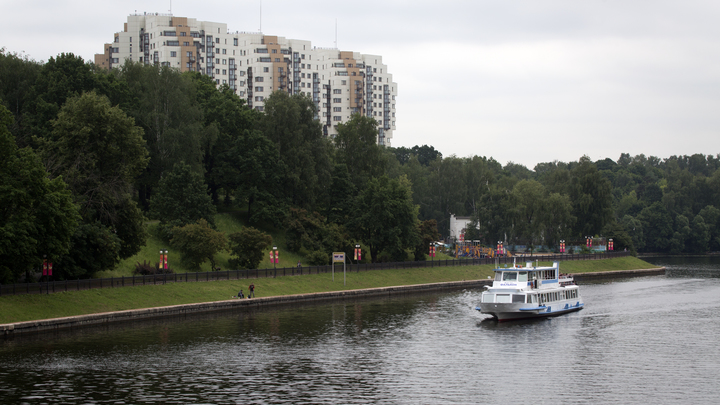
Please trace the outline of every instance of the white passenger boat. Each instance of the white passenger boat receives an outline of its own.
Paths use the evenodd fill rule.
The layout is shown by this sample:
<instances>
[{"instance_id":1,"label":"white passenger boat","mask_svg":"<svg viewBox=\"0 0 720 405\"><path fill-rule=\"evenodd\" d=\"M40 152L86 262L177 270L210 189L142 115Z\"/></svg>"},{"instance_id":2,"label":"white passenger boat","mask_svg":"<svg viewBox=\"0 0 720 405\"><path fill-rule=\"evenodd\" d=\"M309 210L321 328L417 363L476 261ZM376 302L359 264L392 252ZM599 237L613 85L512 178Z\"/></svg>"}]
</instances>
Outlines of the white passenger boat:
<instances>
[{"instance_id":1,"label":"white passenger boat","mask_svg":"<svg viewBox=\"0 0 720 405\"><path fill-rule=\"evenodd\" d=\"M508 268L496 268L494 280L492 286L485 286L486 290L482 293L481 302L476 309L482 313L491 315L499 321L503 321L528 318L555 316L582 309L584 305L580 296L578 288L571 276L560 274L559 262L554 262L552 267L533 267L531 262L527 262L525 267L515 266Z\"/></svg>"}]
</instances>

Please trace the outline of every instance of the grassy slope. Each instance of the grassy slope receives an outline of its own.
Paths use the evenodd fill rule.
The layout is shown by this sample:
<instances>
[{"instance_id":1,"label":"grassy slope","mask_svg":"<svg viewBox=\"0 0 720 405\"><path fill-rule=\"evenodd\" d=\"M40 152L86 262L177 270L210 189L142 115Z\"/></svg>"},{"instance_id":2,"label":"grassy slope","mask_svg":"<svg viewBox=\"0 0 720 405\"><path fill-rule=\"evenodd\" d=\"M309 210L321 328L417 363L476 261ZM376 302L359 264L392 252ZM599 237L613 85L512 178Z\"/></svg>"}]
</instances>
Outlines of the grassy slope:
<instances>
[{"instance_id":1,"label":"grassy slope","mask_svg":"<svg viewBox=\"0 0 720 405\"><path fill-rule=\"evenodd\" d=\"M137 262L147 261L153 264L158 263L160 250L168 250L169 266L177 273L184 273L198 271L184 265L180 260L181 254L167 243L155 236L155 228L158 221L152 221L148 226L149 235L146 245L138 254L121 262L114 270L98 272L94 277L99 278L105 278L127 276L131 276ZM244 226L243 213L239 211L216 213L215 220L217 229L227 235L240 230ZM280 260L279 267L292 267L302 258L287 251L284 233L279 231L268 231L273 238L273 242L280 250ZM230 268L228 262L231 253L224 251L216 255L216 265L224 270ZM273 267L268 258L268 252L264 252L263 261L258 265L261 269ZM209 262L205 262L201 267L200 271L208 271L212 270Z\"/></svg>"},{"instance_id":2,"label":"grassy slope","mask_svg":"<svg viewBox=\"0 0 720 405\"><path fill-rule=\"evenodd\" d=\"M45 295L0 296L0 324L102 312L222 300L229 299L241 289L246 293L250 280L230 280L226 281L200 282L141 286L110 289L101 289ZM347 285L343 286L343 271L337 272L333 283L331 274L280 277L275 279L253 279L258 297L330 291L465 280L486 279L492 275L492 266L441 267L418 269L381 270L347 274ZM594 261L569 261L561 263L561 272L572 273L630 269L651 268L655 266L633 257L620 258ZM549 264L540 261L540 266Z\"/></svg>"}]
</instances>

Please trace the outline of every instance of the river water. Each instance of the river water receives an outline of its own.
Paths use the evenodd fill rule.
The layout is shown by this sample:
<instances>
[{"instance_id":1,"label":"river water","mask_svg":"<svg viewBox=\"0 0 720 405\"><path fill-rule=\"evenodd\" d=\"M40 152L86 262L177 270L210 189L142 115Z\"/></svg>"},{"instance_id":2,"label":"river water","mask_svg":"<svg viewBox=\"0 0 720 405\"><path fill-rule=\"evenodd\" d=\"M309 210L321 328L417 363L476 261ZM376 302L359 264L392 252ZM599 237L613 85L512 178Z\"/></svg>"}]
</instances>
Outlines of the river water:
<instances>
[{"instance_id":1,"label":"river water","mask_svg":"<svg viewBox=\"0 0 720 405\"><path fill-rule=\"evenodd\" d=\"M611 281L580 286L586 309L575 313L544 320L495 323L473 309L481 293L476 290L281 308L251 312L226 312L80 329L41 335L0 339L0 403L6 404L146 404L243 404L266 403L309 404L424 404L528 403L719 404L720 336L720 261L686 259L676 262L653 259L669 268L666 275Z\"/></svg>"}]
</instances>

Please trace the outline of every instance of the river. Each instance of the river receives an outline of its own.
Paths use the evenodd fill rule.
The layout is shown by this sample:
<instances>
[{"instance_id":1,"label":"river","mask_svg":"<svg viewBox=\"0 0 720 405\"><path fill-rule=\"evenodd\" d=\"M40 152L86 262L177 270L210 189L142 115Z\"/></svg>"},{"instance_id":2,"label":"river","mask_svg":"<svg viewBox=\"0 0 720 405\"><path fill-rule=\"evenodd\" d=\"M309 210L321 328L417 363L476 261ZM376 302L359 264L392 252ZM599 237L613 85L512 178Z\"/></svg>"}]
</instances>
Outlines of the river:
<instances>
[{"instance_id":1,"label":"river","mask_svg":"<svg viewBox=\"0 0 720 405\"><path fill-rule=\"evenodd\" d=\"M580 287L586 309L563 316L544 320L495 323L473 309L480 297L477 290L277 308L252 312L228 312L83 328L49 334L0 339L0 402L11 404L261 404L422 404L531 403L714 404L720 402L717 378L720 373L720 321L720 260L696 259L668 260L659 258L652 261L669 267L666 275L585 284Z\"/></svg>"}]
</instances>

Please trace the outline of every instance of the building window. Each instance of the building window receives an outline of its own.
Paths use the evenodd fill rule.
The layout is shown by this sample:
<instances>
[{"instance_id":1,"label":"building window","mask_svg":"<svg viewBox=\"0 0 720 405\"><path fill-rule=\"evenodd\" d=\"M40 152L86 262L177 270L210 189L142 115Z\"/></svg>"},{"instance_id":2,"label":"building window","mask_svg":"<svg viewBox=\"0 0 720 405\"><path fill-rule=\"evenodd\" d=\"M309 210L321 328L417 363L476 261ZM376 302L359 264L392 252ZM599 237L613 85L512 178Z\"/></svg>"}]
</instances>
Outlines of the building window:
<instances>
[{"instance_id":1,"label":"building window","mask_svg":"<svg viewBox=\"0 0 720 405\"><path fill-rule=\"evenodd\" d=\"M175 51L171 51L170 54L171 57L175 57L177 56L177 52Z\"/></svg>"},{"instance_id":2,"label":"building window","mask_svg":"<svg viewBox=\"0 0 720 405\"><path fill-rule=\"evenodd\" d=\"M277 49L272 49L272 53L275 54L277 53Z\"/></svg>"},{"instance_id":3,"label":"building window","mask_svg":"<svg viewBox=\"0 0 720 405\"><path fill-rule=\"evenodd\" d=\"M336 112L342 112L342 107L333 107L333 111Z\"/></svg>"},{"instance_id":4,"label":"building window","mask_svg":"<svg viewBox=\"0 0 720 405\"><path fill-rule=\"evenodd\" d=\"M333 98L333 103L341 103L341 98Z\"/></svg>"},{"instance_id":5,"label":"building window","mask_svg":"<svg viewBox=\"0 0 720 405\"><path fill-rule=\"evenodd\" d=\"M258 77L255 77L255 82L262 82L264 81L264 77L260 76L256 76Z\"/></svg>"},{"instance_id":6,"label":"building window","mask_svg":"<svg viewBox=\"0 0 720 405\"><path fill-rule=\"evenodd\" d=\"M333 94L342 94L342 89L333 89Z\"/></svg>"},{"instance_id":7,"label":"building window","mask_svg":"<svg viewBox=\"0 0 720 405\"><path fill-rule=\"evenodd\" d=\"M218 74L220 74L220 69L215 69L215 73Z\"/></svg>"},{"instance_id":8,"label":"building window","mask_svg":"<svg viewBox=\"0 0 720 405\"><path fill-rule=\"evenodd\" d=\"M223 69L222 72L223 75L226 75L227 73L226 69Z\"/></svg>"},{"instance_id":9,"label":"building window","mask_svg":"<svg viewBox=\"0 0 720 405\"><path fill-rule=\"evenodd\" d=\"M341 116L333 116L333 121L341 121Z\"/></svg>"},{"instance_id":10,"label":"building window","mask_svg":"<svg viewBox=\"0 0 720 405\"><path fill-rule=\"evenodd\" d=\"M189 46L189 42L183 42L183 46Z\"/></svg>"},{"instance_id":11,"label":"building window","mask_svg":"<svg viewBox=\"0 0 720 405\"><path fill-rule=\"evenodd\" d=\"M346 85L347 83L347 81L346 80L342 80L341 83L341 85Z\"/></svg>"},{"instance_id":12,"label":"building window","mask_svg":"<svg viewBox=\"0 0 720 405\"><path fill-rule=\"evenodd\" d=\"M265 89L261 86L257 86L256 88L255 86L255 91L258 92L263 92L264 90Z\"/></svg>"},{"instance_id":13,"label":"building window","mask_svg":"<svg viewBox=\"0 0 720 405\"><path fill-rule=\"evenodd\" d=\"M269 72L269 67L264 67L263 70L263 72Z\"/></svg>"},{"instance_id":14,"label":"building window","mask_svg":"<svg viewBox=\"0 0 720 405\"><path fill-rule=\"evenodd\" d=\"M234 46L238 46L238 38L234 38L233 40L233 44Z\"/></svg>"},{"instance_id":15,"label":"building window","mask_svg":"<svg viewBox=\"0 0 720 405\"><path fill-rule=\"evenodd\" d=\"M220 42L220 38L216 38L216 41L215 42L219 44ZM219 32L219 29L218 30Z\"/></svg>"},{"instance_id":16,"label":"building window","mask_svg":"<svg viewBox=\"0 0 720 405\"><path fill-rule=\"evenodd\" d=\"M227 50L226 49L222 49L222 54L226 54L227 52L226 53Z\"/></svg>"}]
</instances>

